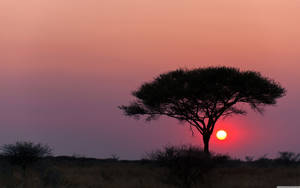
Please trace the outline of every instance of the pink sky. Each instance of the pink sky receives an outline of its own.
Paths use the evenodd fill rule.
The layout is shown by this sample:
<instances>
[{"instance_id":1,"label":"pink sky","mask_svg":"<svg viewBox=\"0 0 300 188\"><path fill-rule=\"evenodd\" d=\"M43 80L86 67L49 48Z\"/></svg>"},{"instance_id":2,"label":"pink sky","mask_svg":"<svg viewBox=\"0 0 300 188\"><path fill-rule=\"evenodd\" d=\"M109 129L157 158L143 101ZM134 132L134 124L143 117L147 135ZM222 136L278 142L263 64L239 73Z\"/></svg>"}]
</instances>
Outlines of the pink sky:
<instances>
[{"instance_id":1,"label":"pink sky","mask_svg":"<svg viewBox=\"0 0 300 188\"><path fill-rule=\"evenodd\" d=\"M191 68L218 65L234 66L243 69L255 70L280 82L288 91L288 95L279 101L277 107L268 107L264 116L252 113L245 117L234 117L218 123L217 128L228 129L229 139L223 142L212 140L212 150L240 157L248 155L261 156L267 153L271 155L284 150L300 152L298 146L300 130L299 125L299 98L300 90L298 86L300 62L300 0L232 0L224 1L218 0L204 1L188 0L184 1L174 0L155 1L151 0L77 0L73 1L49 0L1 0L0 5L0 63L0 120L1 125L0 144L11 143L17 140L29 140L46 143L54 148L56 154L79 154L95 157L107 157L114 153L124 158L139 158L147 151L169 144L182 144L186 143L201 144L201 136L192 137L187 127L180 125L175 121L166 118L148 123L124 117L117 106L128 103L132 98L129 93L144 82L149 81L161 73L181 67Z\"/></svg>"}]
</instances>

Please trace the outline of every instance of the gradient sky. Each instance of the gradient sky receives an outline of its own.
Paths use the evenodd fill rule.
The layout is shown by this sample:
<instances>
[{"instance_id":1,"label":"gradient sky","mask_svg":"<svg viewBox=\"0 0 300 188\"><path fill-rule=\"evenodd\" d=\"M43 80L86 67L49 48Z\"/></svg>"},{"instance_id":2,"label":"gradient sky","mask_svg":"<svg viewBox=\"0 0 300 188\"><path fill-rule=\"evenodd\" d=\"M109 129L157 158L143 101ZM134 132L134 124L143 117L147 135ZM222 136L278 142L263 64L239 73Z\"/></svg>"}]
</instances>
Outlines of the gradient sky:
<instances>
[{"instance_id":1,"label":"gradient sky","mask_svg":"<svg viewBox=\"0 0 300 188\"><path fill-rule=\"evenodd\" d=\"M12 143L19 140L28 140L45 143L53 147L56 155L68 155L77 154L86 156L104 158L116 153L123 159L136 159L142 157L145 153L168 144L189 144L202 145L202 138L197 133L193 138L188 128L174 120L166 118L148 123L125 117L117 107L132 100L130 93L145 81L150 81L159 74L179 68L190 68L222 65L239 67L243 70L255 70L280 82L288 91L287 96L279 100L276 107L268 107L264 116L252 112L245 116L233 117L217 123L216 130L225 129L228 133L228 139L221 142L212 137L211 146L212 151L229 154L235 157L273 155L280 151L300 152L299 144L300 138L299 84L300 52L300 0L211 0L207 1L191 0L63 0L0 0L0 124L0 144Z\"/></svg>"}]
</instances>

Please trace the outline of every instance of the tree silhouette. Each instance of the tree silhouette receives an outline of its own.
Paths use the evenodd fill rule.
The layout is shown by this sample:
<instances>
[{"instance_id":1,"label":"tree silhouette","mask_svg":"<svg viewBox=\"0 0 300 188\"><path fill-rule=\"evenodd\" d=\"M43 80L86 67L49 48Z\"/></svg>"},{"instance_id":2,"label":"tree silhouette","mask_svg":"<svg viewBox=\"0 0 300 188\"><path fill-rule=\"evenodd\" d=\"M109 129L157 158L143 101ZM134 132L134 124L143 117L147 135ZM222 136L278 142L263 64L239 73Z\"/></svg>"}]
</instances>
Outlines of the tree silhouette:
<instances>
[{"instance_id":1,"label":"tree silhouette","mask_svg":"<svg viewBox=\"0 0 300 188\"><path fill-rule=\"evenodd\" d=\"M145 83L136 91L131 94L137 99L127 106L118 107L123 110L127 116L133 116L137 118L144 115L148 121L155 119L159 116L163 115L174 118L180 121L187 122L192 130L195 129L201 133L203 137L204 147L204 152L209 153L209 141L214 129L216 123L218 119L227 117L231 115L238 114L244 115L246 113L244 104L248 104L255 111L262 113L266 105L275 105L277 99L285 95L286 91L280 84L271 79L262 76L260 73L252 71L240 71L239 69L230 67L210 67L206 68L200 68L191 70L185 69L180 69L160 75L151 82Z\"/></svg>"}]
</instances>

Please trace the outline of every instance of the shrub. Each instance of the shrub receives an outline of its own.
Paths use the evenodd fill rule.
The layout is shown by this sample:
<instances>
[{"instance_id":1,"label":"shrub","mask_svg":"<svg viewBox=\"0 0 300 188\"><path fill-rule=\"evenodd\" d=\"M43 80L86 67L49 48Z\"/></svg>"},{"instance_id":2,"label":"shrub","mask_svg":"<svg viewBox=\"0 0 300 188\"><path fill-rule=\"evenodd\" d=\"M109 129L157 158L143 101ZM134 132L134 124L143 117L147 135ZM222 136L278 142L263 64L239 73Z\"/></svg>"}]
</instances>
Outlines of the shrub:
<instances>
[{"instance_id":1,"label":"shrub","mask_svg":"<svg viewBox=\"0 0 300 188\"><path fill-rule=\"evenodd\" d=\"M254 165L260 167L271 167L273 164L273 160L268 158L267 159L267 154L264 155L256 160L254 161Z\"/></svg>"},{"instance_id":2,"label":"shrub","mask_svg":"<svg viewBox=\"0 0 300 188\"><path fill-rule=\"evenodd\" d=\"M199 178L203 179L204 174L208 172L214 166L213 161L210 155L204 152L201 148L193 146L183 145L185 146L167 146L162 150L158 150L149 154L148 155L150 160L157 162L158 164L167 168L169 172L167 179L169 183L188 188L195 184Z\"/></svg>"},{"instance_id":3,"label":"shrub","mask_svg":"<svg viewBox=\"0 0 300 188\"><path fill-rule=\"evenodd\" d=\"M245 159L246 162L250 163L254 161L254 157L252 156L246 156Z\"/></svg>"},{"instance_id":4,"label":"shrub","mask_svg":"<svg viewBox=\"0 0 300 188\"><path fill-rule=\"evenodd\" d=\"M36 162L41 158L51 155L52 150L46 145L39 144L35 144L31 142L17 142L14 144L7 144L1 147L1 153L4 157L8 159L8 160L11 164L21 166L25 172L26 167Z\"/></svg>"},{"instance_id":5,"label":"shrub","mask_svg":"<svg viewBox=\"0 0 300 188\"><path fill-rule=\"evenodd\" d=\"M300 158L300 154L296 154L292 152L279 152L279 157L275 159L275 161L277 164L284 165L289 165L294 164L299 161Z\"/></svg>"}]
</instances>

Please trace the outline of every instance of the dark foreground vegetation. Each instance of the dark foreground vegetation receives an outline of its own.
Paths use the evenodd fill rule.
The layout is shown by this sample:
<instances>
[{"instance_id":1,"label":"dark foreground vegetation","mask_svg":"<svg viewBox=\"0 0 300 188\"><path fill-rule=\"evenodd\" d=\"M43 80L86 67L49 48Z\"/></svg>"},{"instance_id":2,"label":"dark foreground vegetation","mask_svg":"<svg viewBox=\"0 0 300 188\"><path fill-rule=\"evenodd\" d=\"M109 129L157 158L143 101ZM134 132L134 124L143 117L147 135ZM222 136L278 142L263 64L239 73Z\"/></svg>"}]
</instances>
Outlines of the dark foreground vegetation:
<instances>
[{"instance_id":1,"label":"dark foreground vegetation","mask_svg":"<svg viewBox=\"0 0 300 188\"><path fill-rule=\"evenodd\" d=\"M245 160L233 159L227 156L214 154L208 155L198 148L191 146L184 146L176 147L172 146L147 154L143 160L131 161L120 160L116 157L105 159L95 159L91 158L62 156L54 157L50 156L50 149L46 146L27 143L24 143L19 143L18 147L11 147L15 145L10 145L10 155L7 155L5 148L2 148L2 155L0 159L0 187L14 188L15 187L33 188L48 187L70 187L74 188L78 187L101 188L162 188L188 187L227 188L254 188L276 187L276 185L300 185L300 156L293 153L287 152L280 152L276 159L270 159L263 157L256 159L249 157ZM35 152L40 149L43 152ZM34 160L29 160L32 156Z\"/></svg>"}]
</instances>

